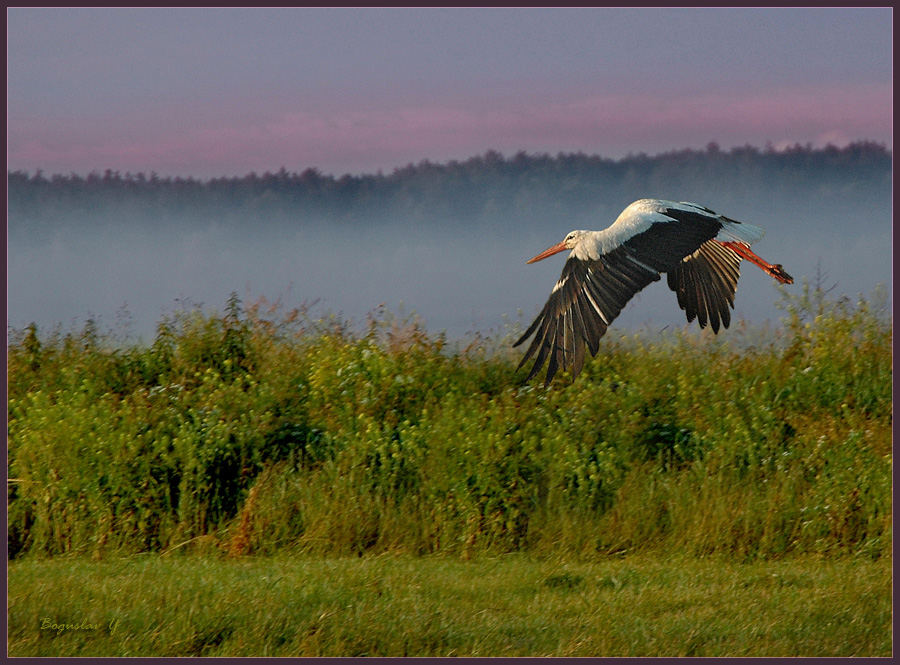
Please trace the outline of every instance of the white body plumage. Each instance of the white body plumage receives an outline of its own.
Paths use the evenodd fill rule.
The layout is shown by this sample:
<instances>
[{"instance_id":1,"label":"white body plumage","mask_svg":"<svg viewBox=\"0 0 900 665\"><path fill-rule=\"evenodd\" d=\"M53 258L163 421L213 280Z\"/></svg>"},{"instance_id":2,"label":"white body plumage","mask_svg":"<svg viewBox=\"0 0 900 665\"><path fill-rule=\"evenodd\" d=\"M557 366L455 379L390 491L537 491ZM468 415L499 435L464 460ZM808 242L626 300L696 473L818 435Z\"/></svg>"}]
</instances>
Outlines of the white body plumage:
<instances>
[{"instance_id":1,"label":"white body plumage","mask_svg":"<svg viewBox=\"0 0 900 665\"><path fill-rule=\"evenodd\" d=\"M602 255L608 254L629 239L649 230L654 223L678 223L677 219L671 216L672 211L678 211L707 216L720 222L722 227L715 239L722 241L731 241L752 244L761 239L765 234L765 229L754 225L736 222L716 214L700 205L684 202L677 203L655 199L641 199L626 207L612 225L602 231L583 231L585 239L574 248L572 255L583 260L590 259L597 260Z\"/></svg>"}]
</instances>

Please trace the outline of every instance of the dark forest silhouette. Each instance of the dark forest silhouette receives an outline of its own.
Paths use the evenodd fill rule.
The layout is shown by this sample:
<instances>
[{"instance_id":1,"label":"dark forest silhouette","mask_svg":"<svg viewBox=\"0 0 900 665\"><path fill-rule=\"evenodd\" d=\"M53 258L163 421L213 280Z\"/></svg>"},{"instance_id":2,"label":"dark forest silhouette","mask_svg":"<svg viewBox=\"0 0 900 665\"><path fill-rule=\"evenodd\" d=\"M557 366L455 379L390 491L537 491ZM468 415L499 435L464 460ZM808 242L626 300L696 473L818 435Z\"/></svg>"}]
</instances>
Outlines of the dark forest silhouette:
<instances>
[{"instance_id":1,"label":"dark forest silhouette","mask_svg":"<svg viewBox=\"0 0 900 665\"><path fill-rule=\"evenodd\" d=\"M181 225L212 221L237 228L257 229L259 224L333 223L355 225L391 218L410 223L449 223L465 226L522 226L550 217L578 217L601 213L612 218L631 199L643 197L721 199L724 193L742 200L816 195L858 199L881 194L891 186L892 152L879 143L857 142L843 148L796 146L783 150L746 146L723 150L713 142L703 150L686 149L651 156L641 153L616 160L580 153L550 155L518 153L509 158L493 150L463 161L412 163L387 174L333 176L310 167L299 173L282 168L275 172L202 180L189 177L160 177L154 173L92 172L86 176L8 171L8 205L10 232L26 234L85 223L144 223Z\"/></svg>"}]
</instances>

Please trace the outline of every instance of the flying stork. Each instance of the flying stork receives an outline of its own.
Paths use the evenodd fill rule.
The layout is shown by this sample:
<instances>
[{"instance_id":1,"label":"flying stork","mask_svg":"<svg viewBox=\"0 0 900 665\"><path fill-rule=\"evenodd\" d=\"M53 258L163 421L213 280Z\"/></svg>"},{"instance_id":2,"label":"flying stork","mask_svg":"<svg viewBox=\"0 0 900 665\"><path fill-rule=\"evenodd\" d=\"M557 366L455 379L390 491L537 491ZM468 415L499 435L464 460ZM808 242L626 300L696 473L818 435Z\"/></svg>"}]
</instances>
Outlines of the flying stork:
<instances>
[{"instance_id":1,"label":"flying stork","mask_svg":"<svg viewBox=\"0 0 900 665\"><path fill-rule=\"evenodd\" d=\"M765 230L761 227L736 221L697 204L654 199L641 199L629 205L611 226L601 231L574 230L565 239L529 260L529 264L566 250L572 250L544 308L514 346L518 346L535 334L517 369L538 353L526 381L534 377L549 358L545 385L549 385L558 368L573 365L573 380L582 370L586 346L593 357L597 353L600 339L628 301L651 282L660 280L660 273L666 272L668 285L677 295L678 302L690 322L696 318L703 329L708 323L717 334L720 326L728 328L742 259L750 261L782 284L792 284L793 280L780 265L767 263L750 250L750 245L763 237Z\"/></svg>"}]
</instances>

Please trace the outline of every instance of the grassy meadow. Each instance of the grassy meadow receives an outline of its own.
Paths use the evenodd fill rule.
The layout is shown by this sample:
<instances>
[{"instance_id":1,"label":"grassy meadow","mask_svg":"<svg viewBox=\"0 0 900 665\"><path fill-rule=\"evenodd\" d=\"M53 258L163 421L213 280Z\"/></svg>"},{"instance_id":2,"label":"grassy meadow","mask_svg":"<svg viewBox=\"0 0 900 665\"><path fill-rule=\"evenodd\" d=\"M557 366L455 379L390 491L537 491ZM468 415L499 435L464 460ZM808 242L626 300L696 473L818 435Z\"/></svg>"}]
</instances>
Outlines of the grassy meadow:
<instances>
[{"instance_id":1,"label":"grassy meadow","mask_svg":"<svg viewBox=\"0 0 900 665\"><path fill-rule=\"evenodd\" d=\"M230 299L223 313L193 309L166 317L151 344L134 345L89 321L81 331L10 330L8 346L9 651L13 655L689 655L889 655L892 539L892 326L883 292L851 302L805 285L800 293L782 292L783 326L759 330L739 323L719 336L694 330L635 334L612 329L575 383L564 372L549 389L524 382L507 334L473 339L465 346L428 333L414 320L378 310L361 331L336 318L312 319L307 312ZM82 620L121 621L121 630L71 630L51 639L39 622Z\"/></svg>"},{"instance_id":2,"label":"grassy meadow","mask_svg":"<svg viewBox=\"0 0 900 665\"><path fill-rule=\"evenodd\" d=\"M516 553L463 561L449 557L395 555L331 558L281 555L232 559L203 556L138 556L94 562L87 559L25 559L10 566L8 652L15 656L751 656L888 656L892 648L891 564L886 560L800 558L784 561L743 563L688 557L669 559L641 555L588 562L568 562Z\"/></svg>"}]
</instances>

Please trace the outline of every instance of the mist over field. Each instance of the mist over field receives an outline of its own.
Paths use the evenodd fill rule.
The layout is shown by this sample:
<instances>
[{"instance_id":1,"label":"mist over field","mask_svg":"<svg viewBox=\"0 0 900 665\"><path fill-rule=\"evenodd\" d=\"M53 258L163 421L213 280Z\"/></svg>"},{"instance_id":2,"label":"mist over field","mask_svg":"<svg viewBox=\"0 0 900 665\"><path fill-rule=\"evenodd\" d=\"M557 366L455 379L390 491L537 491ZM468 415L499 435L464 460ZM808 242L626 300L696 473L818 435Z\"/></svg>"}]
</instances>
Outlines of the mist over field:
<instances>
[{"instance_id":1,"label":"mist over field","mask_svg":"<svg viewBox=\"0 0 900 665\"><path fill-rule=\"evenodd\" d=\"M111 173L86 176L9 173L8 280L8 326L19 329L34 321L42 333L56 326L79 328L93 316L102 330L114 328L149 343L162 316L182 307L200 305L222 311L232 291L248 304L261 296L290 308L307 303L314 314L333 312L362 326L367 314L383 304L392 312L418 313L431 333L446 331L450 339L501 330L507 321L527 325L544 303L563 266L565 254L530 266L524 262L574 229L605 229L632 200L649 197L693 201L740 221L763 225L768 233L753 249L769 262L782 263L800 289L805 278L853 298L885 283L891 296L892 237L891 152L873 144L855 144L843 149L798 147L782 152L752 148L689 150L655 156L638 155L615 161L583 155L503 155L493 152L450 164L419 163L387 174L336 178L316 171L272 173L209 181ZM664 279L637 295L613 324L613 329L681 327L687 323ZM744 262L732 320L779 324L778 289L771 278Z\"/></svg>"}]
</instances>

